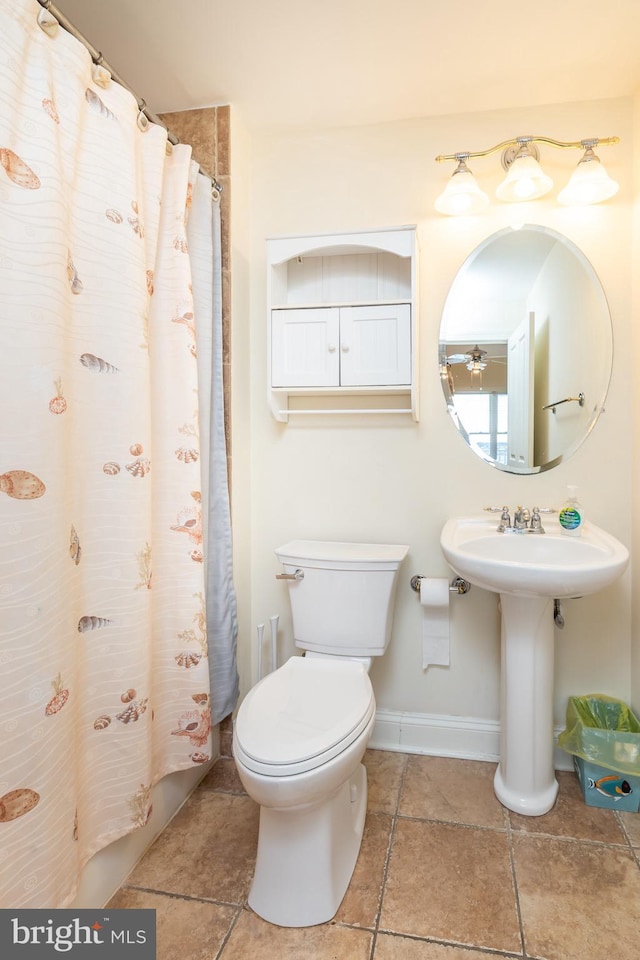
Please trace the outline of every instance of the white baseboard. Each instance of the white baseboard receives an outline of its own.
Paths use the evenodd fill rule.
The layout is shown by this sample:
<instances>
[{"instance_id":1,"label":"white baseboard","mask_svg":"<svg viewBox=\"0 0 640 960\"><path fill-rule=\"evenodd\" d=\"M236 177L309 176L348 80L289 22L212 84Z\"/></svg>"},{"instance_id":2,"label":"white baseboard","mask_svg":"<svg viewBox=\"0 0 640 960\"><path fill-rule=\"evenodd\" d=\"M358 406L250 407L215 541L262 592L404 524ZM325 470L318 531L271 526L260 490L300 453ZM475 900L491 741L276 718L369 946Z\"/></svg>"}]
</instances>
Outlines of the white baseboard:
<instances>
[{"instance_id":1,"label":"white baseboard","mask_svg":"<svg viewBox=\"0 0 640 960\"><path fill-rule=\"evenodd\" d=\"M376 711L374 730L368 746L373 749L497 762L499 758L500 722L475 718L401 712L380 709ZM554 756L555 769L573 770L572 758L556 746ZM558 727L554 732L555 739L562 728Z\"/></svg>"}]
</instances>

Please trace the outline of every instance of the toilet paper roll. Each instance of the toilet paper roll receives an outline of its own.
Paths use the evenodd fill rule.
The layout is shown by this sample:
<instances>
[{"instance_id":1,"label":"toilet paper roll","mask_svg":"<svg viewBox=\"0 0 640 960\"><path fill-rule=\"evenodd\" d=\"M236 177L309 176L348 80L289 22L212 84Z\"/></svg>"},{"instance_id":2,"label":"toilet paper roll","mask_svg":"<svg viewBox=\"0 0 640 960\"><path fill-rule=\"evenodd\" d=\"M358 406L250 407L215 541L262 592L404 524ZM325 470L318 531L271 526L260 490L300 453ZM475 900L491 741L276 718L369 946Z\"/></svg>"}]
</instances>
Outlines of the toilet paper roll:
<instances>
[{"instance_id":1,"label":"toilet paper roll","mask_svg":"<svg viewBox=\"0 0 640 960\"><path fill-rule=\"evenodd\" d=\"M432 578L422 577L420 583L420 600L422 607L422 644L423 670L432 665L450 666L449 603L450 594L448 580L443 578Z\"/></svg>"}]
</instances>

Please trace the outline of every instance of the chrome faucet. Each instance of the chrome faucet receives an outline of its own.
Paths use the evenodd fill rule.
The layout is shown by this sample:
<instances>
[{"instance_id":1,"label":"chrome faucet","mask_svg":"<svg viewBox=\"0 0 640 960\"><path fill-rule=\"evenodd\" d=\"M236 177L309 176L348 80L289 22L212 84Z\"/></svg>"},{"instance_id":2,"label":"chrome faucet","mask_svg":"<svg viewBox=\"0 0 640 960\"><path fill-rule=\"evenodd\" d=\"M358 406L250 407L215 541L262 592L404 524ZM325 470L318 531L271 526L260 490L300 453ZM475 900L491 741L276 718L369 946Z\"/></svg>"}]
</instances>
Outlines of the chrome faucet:
<instances>
[{"instance_id":1,"label":"chrome faucet","mask_svg":"<svg viewBox=\"0 0 640 960\"><path fill-rule=\"evenodd\" d=\"M514 513L514 517L513 526L515 531L520 531L528 529L528 524L531 518L530 511L526 508L524 508L519 504Z\"/></svg>"},{"instance_id":2,"label":"chrome faucet","mask_svg":"<svg viewBox=\"0 0 640 960\"><path fill-rule=\"evenodd\" d=\"M487 512L500 512L500 519L497 528L498 533L512 532L522 534L522 533L545 534L540 513L555 513L555 509L534 507L532 511L518 504L514 512L512 524L508 506L498 507L484 507Z\"/></svg>"}]
</instances>

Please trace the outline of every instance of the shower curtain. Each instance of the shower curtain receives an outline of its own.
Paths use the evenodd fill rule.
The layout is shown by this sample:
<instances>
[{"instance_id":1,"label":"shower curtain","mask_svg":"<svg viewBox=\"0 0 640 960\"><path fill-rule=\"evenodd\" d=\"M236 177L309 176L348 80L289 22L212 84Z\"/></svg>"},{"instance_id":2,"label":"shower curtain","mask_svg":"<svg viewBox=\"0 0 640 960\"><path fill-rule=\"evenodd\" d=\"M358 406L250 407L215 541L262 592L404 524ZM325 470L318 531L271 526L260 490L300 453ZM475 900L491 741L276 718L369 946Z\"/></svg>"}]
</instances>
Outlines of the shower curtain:
<instances>
[{"instance_id":1,"label":"shower curtain","mask_svg":"<svg viewBox=\"0 0 640 960\"><path fill-rule=\"evenodd\" d=\"M92 64L86 48L62 29L45 32L35 21L42 9L35 0L0 0L0 677L0 907L63 907L72 901L83 864L100 848L148 822L153 784L168 773L204 764L211 758L210 628L220 649L221 675L212 662L217 719L235 705L235 605L230 568L230 536L223 435L219 435L221 386L210 379L218 351L212 325L220 282L214 275L216 243L209 182L199 173L188 146L169 147L165 129L140 123L135 98Z\"/></svg>"},{"instance_id":2,"label":"shower curtain","mask_svg":"<svg viewBox=\"0 0 640 960\"><path fill-rule=\"evenodd\" d=\"M232 578L232 538L227 470L223 383L222 306L222 263L220 205L210 202L211 184L202 174L196 182L191 213L187 225L187 235L191 256L195 317L212 317L213 323L196 324L197 350L200 392L201 461L209 467L203 470L203 528L205 541L211 545L205 557L207 629L210 669L212 724L218 723L233 711L239 696L239 682L236 657L237 619L235 590Z\"/></svg>"}]
</instances>

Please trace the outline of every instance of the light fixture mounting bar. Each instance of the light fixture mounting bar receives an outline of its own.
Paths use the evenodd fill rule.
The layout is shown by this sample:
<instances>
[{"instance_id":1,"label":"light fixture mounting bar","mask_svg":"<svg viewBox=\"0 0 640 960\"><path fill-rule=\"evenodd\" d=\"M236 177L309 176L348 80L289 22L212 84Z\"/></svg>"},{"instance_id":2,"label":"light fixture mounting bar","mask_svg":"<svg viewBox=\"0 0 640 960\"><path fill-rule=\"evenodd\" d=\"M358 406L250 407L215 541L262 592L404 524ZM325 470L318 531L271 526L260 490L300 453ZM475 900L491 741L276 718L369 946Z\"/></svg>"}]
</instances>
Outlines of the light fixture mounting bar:
<instances>
[{"instance_id":1,"label":"light fixture mounting bar","mask_svg":"<svg viewBox=\"0 0 640 960\"><path fill-rule=\"evenodd\" d=\"M460 151L453 154L436 156L435 161L439 162L454 161L458 162L469 159L482 158L504 150L510 146L534 143L545 143L560 148L570 148L585 149L592 148L598 145L612 145L621 142L618 136L599 138L588 138L578 141L560 141L546 136L523 136L509 139L485 150L476 152L468 151Z\"/></svg>"}]
</instances>

